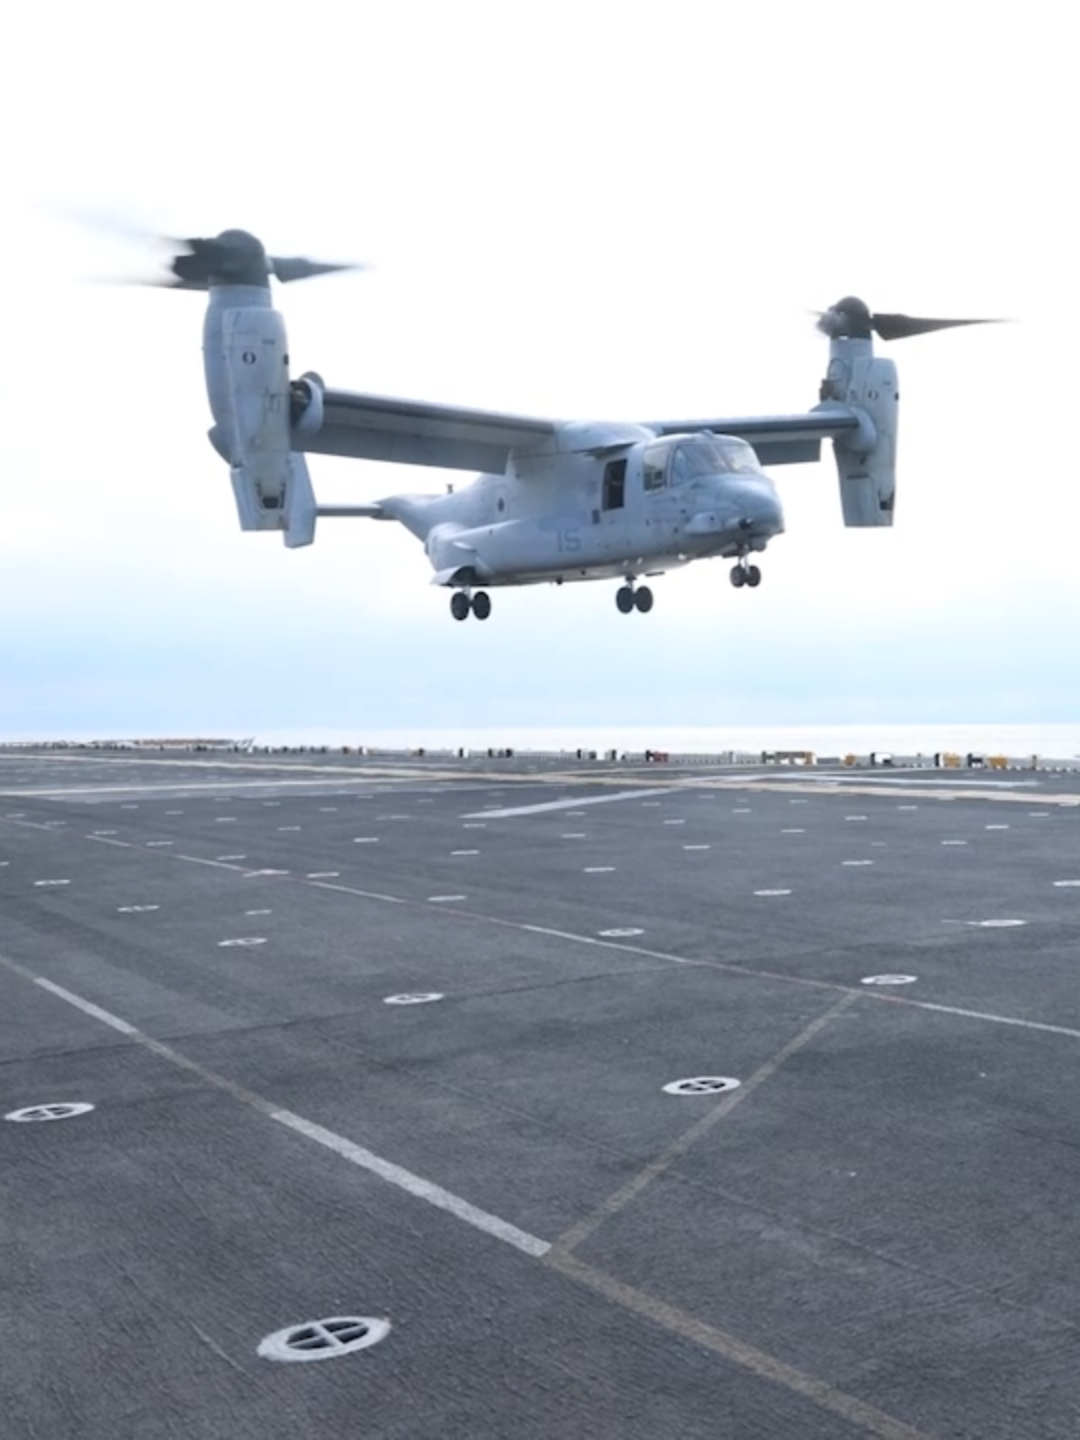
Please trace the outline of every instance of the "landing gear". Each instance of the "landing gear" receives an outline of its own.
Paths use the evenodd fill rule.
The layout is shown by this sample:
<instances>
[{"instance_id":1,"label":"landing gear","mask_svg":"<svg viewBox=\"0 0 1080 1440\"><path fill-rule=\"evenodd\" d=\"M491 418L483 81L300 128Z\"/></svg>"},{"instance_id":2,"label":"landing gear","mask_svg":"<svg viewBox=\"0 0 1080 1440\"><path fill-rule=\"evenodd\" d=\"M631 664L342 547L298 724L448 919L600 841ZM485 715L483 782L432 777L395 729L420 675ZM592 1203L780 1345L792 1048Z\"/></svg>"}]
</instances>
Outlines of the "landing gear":
<instances>
[{"instance_id":1,"label":"landing gear","mask_svg":"<svg viewBox=\"0 0 1080 1440\"><path fill-rule=\"evenodd\" d=\"M619 611L624 614L630 614L635 608L642 613L647 613L653 607L653 593L647 585L635 589L632 582L628 582L616 592L616 604Z\"/></svg>"},{"instance_id":2,"label":"landing gear","mask_svg":"<svg viewBox=\"0 0 1080 1440\"><path fill-rule=\"evenodd\" d=\"M741 560L732 569L730 573L730 579L733 586L740 588L745 585L753 588L760 585L762 576L758 566L746 563L745 560Z\"/></svg>"},{"instance_id":3,"label":"landing gear","mask_svg":"<svg viewBox=\"0 0 1080 1440\"><path fill-rule=\"evenodd\" d=\"M456 621L465 621L471 612L478 620L486 620L491 612L491 598L485 591L479 590L471 595L463 590L455 590L450 599L451 613Z\"/></svg>"}]
</instances>

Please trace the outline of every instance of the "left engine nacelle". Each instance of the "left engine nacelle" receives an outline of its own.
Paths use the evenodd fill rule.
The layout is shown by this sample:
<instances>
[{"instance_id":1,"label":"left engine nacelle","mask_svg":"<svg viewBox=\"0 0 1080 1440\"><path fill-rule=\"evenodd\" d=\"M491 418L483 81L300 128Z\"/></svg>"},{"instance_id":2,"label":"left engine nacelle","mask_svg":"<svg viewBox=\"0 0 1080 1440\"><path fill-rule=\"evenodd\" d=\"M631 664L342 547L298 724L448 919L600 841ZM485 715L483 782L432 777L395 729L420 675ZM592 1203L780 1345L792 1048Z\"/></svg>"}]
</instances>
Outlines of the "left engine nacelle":
<instances>
[{"instance_id":1,"label":"left engine nacelle","mask_svg":"<svg viewBox=\"0 0 1080 1440\"><path fill-rule=\"evenodd\" d=\"M209 438L228 464L242 530L282 530L288 546L310 544L314 537L315 502L305 460L290 448L290 391L287 338L283 319L275 310L258 305L223 306L210 301L203 347L207 386L215 423Z\"/></svg>"}]
</instances>

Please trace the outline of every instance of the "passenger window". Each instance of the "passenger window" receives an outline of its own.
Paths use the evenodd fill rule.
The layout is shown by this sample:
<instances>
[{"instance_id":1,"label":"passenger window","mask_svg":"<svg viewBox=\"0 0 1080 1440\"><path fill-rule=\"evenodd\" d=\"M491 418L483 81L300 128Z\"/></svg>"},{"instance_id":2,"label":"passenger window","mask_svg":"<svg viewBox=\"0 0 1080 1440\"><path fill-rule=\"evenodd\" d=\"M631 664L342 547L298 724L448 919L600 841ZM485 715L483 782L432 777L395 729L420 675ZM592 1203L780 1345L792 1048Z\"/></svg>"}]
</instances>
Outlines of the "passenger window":
<instances>
[{"instance_id":1,"label":"passenger window","mask_svg":"<svg viewBox=\"0 0 1080 1440\"><path fill-rule=\"evenodd\" d=\"M627 460L623 458L608 463L605 468L603 486L602 509L609 510L623 508L625 503L625 480Z\"/></svg>"}]
</instances>

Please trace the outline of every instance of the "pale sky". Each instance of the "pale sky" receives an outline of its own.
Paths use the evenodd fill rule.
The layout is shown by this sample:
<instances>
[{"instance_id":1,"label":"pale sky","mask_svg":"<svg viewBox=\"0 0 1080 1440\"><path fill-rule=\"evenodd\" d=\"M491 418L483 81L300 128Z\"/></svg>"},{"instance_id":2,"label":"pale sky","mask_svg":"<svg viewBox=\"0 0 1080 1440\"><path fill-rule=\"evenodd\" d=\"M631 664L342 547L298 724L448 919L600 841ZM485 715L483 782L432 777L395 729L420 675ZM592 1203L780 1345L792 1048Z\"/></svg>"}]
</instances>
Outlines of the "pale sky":
<instances>
[{"instance_id":1,"label":"pale sky","mask_svg":"<svg viewBox=\"0 0 1080 1440\"><path fill-rule=\"evenodd\" d=\"M0 734L254 732L281 727L654 724L688 725L1080 720L1075 631L1080 604L1080 510L1072 436L1080 231L1074 192L1078 114L1069 10L1054 3L829 4L437 3L67 3L11 9L0 58L4 443L0 554ZM333 386L540 415L621 419L782 412L812 407L828 353L806 313L854 292L878 310L934 315L1006 315L1017 323L882 346L899 363L903 396L896 523L892 530L844 530L829 447L820 466L777 469L788 527L763 556L761 589L733 591L723 562L705 562L655 581L652 614L618 615L612 582L495 592L491 621L454 624L418 543L396 526L325 520L307 552L238 529L226 468L210 447L200 359L201 296L85 282L148 265L138 246L66 222L66 213L108 215L181 236L245 226L278 252L369 261L371 271L278 289L296 371L314 367ZM369 500L399 490L436 492L462 475L312 457L320 500Z\"/></svg>"}]
</instances>

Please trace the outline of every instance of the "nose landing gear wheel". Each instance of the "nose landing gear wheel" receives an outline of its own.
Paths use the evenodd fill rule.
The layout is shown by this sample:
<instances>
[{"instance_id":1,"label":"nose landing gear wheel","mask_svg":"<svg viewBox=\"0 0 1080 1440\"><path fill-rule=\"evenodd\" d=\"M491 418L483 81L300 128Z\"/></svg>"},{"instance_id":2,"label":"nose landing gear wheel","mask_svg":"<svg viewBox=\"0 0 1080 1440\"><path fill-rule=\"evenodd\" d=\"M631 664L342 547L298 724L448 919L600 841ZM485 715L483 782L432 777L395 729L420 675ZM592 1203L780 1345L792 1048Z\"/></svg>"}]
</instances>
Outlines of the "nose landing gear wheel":
<instances>
[{"instance_id":1,"label":"nose landing gear wheel","mask_svg":"<svg viewBox=\"0 0 1080 1440\"><path fill-rule=\"evenodd\" d=\"M454 620L463 621L468 617L471 607L470 597L464 592L459 590L451 594L450 607Z\"/></svg>"},{"instance_id":2,"label":"nose landing gear wheel","mask_svg":"<svg viewBox=\"0 0 1080 1440\"><path fill-rule=\"evenodd\" d=\"M651 589L646 586L642 586L634 592L633 596L635 605L639 612L646 613L651 610L653 603L653 595Z\"/></svg>"},{"instance_id":3,"label":"nose landing gear wheel","mask_svg":"<svg viewBox=\"0 0 1080 1440\"><path fill-rule=\"evenodd\" d=\"M471 607L473 615L479 620L486 620L491 612L491 599L487 593L481 590L472 595Z\"/></svg>"},{"instance_id":4,"label":"nose landing gear wheel","mask_svg":"<svg viewBox=\"0 0 1080 1440\"><path fill-rule=\"evenodd\" d=\"M733 587L740 588L745 585L755 588L761 583L762 575L758 566L741 561L731 569L730 578Z\"/></svg>"},{"instance_id":5,"label":"nose landing gear wheel","mask_svg":"<svg viewBox=\"0 0 1080 1440\"><path fill-rule=\"evenodd\" d=\"M635 603L635 593L630 585L623 585L616 593L616 604L619 611L624 614L629 614L634 609Z\"/></svg>"}]
</instances>

